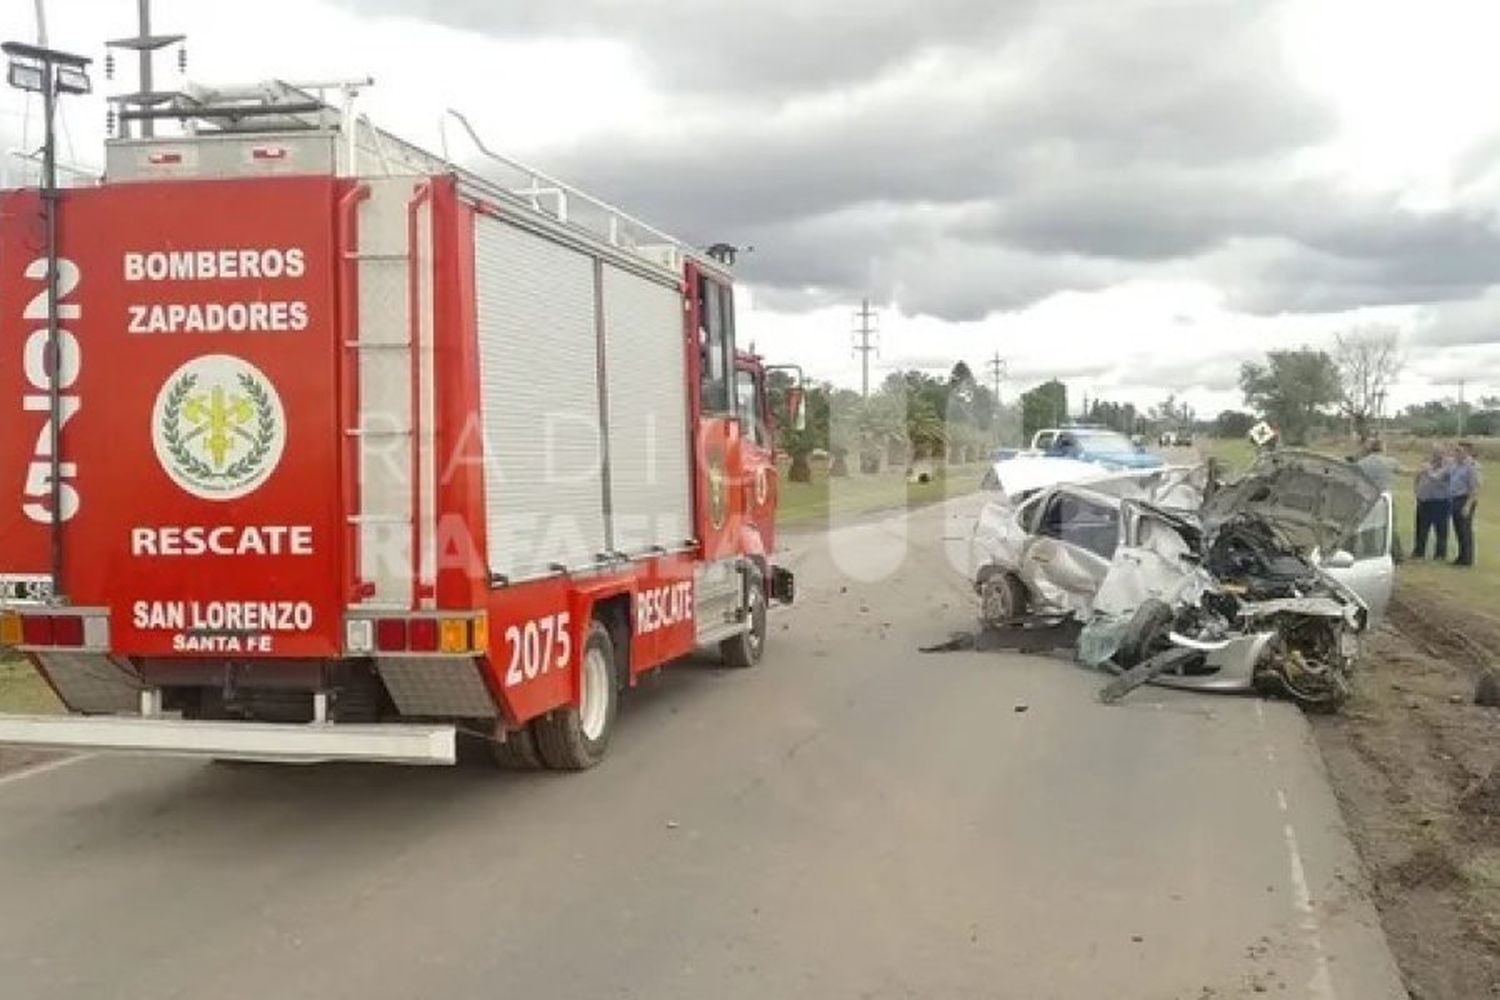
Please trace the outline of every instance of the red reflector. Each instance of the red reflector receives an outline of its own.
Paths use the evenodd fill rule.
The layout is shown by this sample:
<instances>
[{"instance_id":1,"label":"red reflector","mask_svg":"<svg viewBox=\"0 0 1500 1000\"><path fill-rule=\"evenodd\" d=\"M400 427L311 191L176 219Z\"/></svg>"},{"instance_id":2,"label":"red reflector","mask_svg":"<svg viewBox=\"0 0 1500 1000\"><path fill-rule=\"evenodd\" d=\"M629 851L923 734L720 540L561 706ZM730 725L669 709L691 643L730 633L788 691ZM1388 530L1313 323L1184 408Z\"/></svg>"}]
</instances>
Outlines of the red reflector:
<instances>
[{"instance_id":1,"label":"red reflector","mask_svg":"<svg viewBox=\"0 0 1500 1000\"><path fill-rule=\"evenodd\" d=\"M179 164L182 160L182 156L180 153L168 152L151 153L148 157L148 162L153 165L162 165Z\"/></svg>"},{"instance_id":2,"label":"red reflector","mask_svg":"<svg viewBox=\"0 0 1500 1000\"><path fill-rule=\"evenodd\" d=\"M377 650L384 652L404 651L407 647L407 623L402 619L379 619L375 625L375 638Z\"/></svg>"},{"instance_id":3,"label":"red reflector","mask_svg":"<svg viewBox=\"0 0 1500 1000\"><path fill-rule=\"evenodd\" d=\"M81 647L84 643L84 622L82 617L72 616L56 616L52 619L53 625L53 633L52 640L55 645Z\"/></svg>"},{"instance_id":4,"label":"red reflector","mask_svg":"<svg viewBox=\"0 0 1500 1000\"><path fill-rule=\"evenodd\" d=\"M52 617L43 615L30 615L22 617L22 640L25 645L47 646L53 644L54 626Z\"/></svg>"},{"instance_id":5,"label":"red reflector","mask_svg":"<svg viewBox=\"0 0 1500 1000\"><path fill-rule=\"evenodd\" d=\"M412 619L409 624L410 647L412 651L427 652L434 652L438 650L439 642L439 631L437 619L430 618Z\"/></svg>"}]
</instances>

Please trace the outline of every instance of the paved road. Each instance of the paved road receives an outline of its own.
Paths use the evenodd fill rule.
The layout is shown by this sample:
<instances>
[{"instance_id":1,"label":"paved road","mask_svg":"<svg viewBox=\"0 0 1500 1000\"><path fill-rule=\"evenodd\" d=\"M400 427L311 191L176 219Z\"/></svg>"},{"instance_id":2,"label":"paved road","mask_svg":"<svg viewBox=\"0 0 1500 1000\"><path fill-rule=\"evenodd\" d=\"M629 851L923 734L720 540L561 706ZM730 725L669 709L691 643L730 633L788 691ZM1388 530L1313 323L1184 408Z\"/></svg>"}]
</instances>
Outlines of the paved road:
<instances>
[{"instance_id":1,"label":"paved road","mask_svg":"<svg viewBox=\"0 0 1500 1000\"><path fill-rule=\"evenodd\" d=\"M1094 703L1098 677L1060 660L993 654L918 655L913 647L969 620L967 597L944 554L973 500L793 543L803 601L775 619L768 662L745 673L689 662L632 693L607 764L578 776L364 768L228 769L190 762L95 758L0 785L0 996L21 998L610 998L1217 998L1260 995L1365 1000L1403 996L1304 721L1291 706L1145 690L1114 709Z\"/></svg>"}]
</instances>

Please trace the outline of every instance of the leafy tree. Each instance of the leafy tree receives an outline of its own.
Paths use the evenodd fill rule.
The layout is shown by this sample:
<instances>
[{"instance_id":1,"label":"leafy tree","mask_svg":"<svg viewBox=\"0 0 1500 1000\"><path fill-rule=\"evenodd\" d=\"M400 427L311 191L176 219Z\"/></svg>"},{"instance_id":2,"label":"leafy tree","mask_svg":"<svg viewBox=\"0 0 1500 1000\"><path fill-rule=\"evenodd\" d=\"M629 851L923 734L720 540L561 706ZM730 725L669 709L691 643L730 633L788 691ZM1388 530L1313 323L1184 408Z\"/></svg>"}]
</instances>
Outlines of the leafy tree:
<instances>
[{"instance_id":1,"label":"leafy tree","mask_svg":"<svg viewBox=\"0 0 1500 1000\"><path fill-rule=\"evenodd\" d=\"M1037 430L1058 426L1068 415L1066 385L1054 378L1022 394L1022 434L1028 442Z\"/></svg>"},{"instance_id":2,"label":"leafy tree","mask_svg":"<svg viewBox=\"0 0 1500 1000\"><path fill-rule=\"evenodd\" d=\"M1342 399L1342 389L1337 366L1328 352L1307 348L1269 352L1265 363L1246 362L1241 367L1240 384L1246 403L1263 415L1277 428L1285 442L1296 445L1306 444L1309 433L1326 410Z\"/></svg>"},{"instance_id":3,"label":"leafy tree","mask_svg":"<svg viewBox=\"0 0 1500 1000\"><path fill-rule=\"evenodd\" d=\"M1244 438L1255 424L1255 417L1251 414L1235 410L1225 410L1220 412L1214 422L1213 432L1216 437L1223 438Z\"/></svg>"}]
</instances>

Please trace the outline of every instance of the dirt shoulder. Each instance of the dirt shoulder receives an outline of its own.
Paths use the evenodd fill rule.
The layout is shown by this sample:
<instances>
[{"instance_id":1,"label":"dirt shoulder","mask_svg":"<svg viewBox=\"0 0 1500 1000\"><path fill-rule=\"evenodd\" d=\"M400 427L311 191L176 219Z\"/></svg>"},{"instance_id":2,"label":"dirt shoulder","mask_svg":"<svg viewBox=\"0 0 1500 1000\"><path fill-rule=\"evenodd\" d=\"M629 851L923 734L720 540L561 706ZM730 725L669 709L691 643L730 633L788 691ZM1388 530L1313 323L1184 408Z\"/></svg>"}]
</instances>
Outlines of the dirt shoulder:
<instances>
[{"instance_id":1,"label":"dirt shoulder","mask_svg":"<svg viewBox=\"0 0 1500 1000\"><path fill-rule=\"evenodd\" d=\"M1401 587L1388 616L1362 663L1355 696L1341 715L1312 719L1335 791L1369 873L1383 924L1412 996L1421 1000L1500 996L1500 744L1500 710L1473 705L1474 684L1481 668L1500 664L1500 619L1467 611L1410 585Z\"/></svg>"}]
</instances>

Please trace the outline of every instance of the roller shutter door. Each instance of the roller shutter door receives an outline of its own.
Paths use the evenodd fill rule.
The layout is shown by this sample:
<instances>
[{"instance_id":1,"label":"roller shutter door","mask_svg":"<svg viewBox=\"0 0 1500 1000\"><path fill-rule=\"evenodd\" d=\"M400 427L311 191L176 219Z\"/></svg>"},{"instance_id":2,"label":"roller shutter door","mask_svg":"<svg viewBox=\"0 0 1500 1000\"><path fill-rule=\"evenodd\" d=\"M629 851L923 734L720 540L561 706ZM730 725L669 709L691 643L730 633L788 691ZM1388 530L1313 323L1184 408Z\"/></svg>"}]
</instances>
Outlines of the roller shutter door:
<instances>
[{"instance_id":1,"label":"roller shutter door","mask_svg":"<svg viewBox=\"0 0 1500 1000\"><path fill-rule=\"evenodd\" d=\"M476 279L482 420L485 434L485 481L490 571L513 581L592 565L607 548L603 498L594 271L592 257L507 223L482 216L476 220Z\"/></svg>"},{"instance_id":2,"label":"roller shutter door","mask_svg":"<svg viewBox=\"0 0 1500 1000\"><path fill-rule=\"evenodd\" d=\"M613 548L633 555L655 547L678 548L692 536L682 295L677 288L639 276L606 262L602 277L607 373L608 428Z\"/></svg>"}]
</instances>

